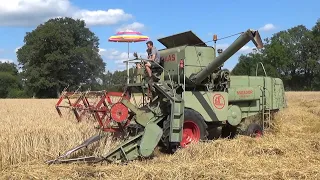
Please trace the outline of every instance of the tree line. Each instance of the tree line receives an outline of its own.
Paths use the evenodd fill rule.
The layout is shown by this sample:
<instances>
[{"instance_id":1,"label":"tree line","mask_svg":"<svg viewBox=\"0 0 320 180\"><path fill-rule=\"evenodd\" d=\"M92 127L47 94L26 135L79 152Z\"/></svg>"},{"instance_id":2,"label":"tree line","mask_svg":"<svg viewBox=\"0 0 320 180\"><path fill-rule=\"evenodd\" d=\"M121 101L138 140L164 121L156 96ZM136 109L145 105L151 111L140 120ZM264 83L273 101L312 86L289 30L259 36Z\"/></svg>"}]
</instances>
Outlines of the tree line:
<instances>
[{"instance_id":1,"label":"tree line","mask_svg":"<svg viewBox=\"0 0 320 180\"><path fill-rule=\"evenodd\" d=\"M118 91L122 89L126 81L126 71L105 72L106 63L104 63L99 53L99 38L87 28L84 21L70 18L54 18L38 26L31 32L27 32L24 38L24 45L17 52L17 58L18 64L10 63L0 63L0 98L56 98L65 87L69 87L68 90L100 90ZM275 33L269 38L265 38L264 47L262 50L239 56L239 61L231 72L234 75L256 75L256 64L262 62L268 76L282 78L286 90L302 91L307 90L320 90L320 20L318 20L310 30L303 25L298 25L289 29ZM260 65L258 71L258 75L265 75ZM18 71L18 65L21 71Z\"/></svg>"},{"instance_id":2,"label":"tree line","mask_svg":"<svg viewBox=\"0 0 320 180\"><path fill-rule=\"evenodd\" d=\"M305 91L303 90L313 91L320 90L320 21L319 19L311 29L307 29L304 25L298 25L289 29L275 33L272 37L265 39L264 48L258 52L253 52L246 55L241 55L237 64L232 71L232 75L256 75L256 64L260 62L263 63L266 72L268 76L277 77L282 79L286 90L295 91ZM259 65L258 75L264 75L263 69Z\"/></svg>"}]
</instances>

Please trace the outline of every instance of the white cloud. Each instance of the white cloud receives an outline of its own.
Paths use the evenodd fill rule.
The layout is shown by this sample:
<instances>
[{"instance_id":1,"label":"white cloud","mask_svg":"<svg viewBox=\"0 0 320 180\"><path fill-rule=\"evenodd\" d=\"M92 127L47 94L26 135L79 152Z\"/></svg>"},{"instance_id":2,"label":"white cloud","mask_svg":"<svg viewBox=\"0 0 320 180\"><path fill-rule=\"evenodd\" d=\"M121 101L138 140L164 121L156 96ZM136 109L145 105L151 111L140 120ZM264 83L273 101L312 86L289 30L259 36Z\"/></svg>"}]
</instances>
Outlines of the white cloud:
<instances>
[{"instance_id":1,"label":"white cloud","mask_svg":"<svg viewBox=\"0 0 320 180\"><path fill-rule=\"evenodd\" d=\"M99 54L102 56L106 50L107 49L99 48Z\"/></svg>"},{"instance_id":2,"label":"white cloud","mask_svg":"<svg viewBox=\"0 0 320 180\"><path fill-rule=\"evenodd\" d=\"M20 46L15 49L15 54L21 47Z\"/></svg>"},{"instance_id":3,"label":"white cloud","mask_svg":"<svg viewBox=\"0 0 320 180\"><path fill-rule=\"evenodd\" d=\"M269 23L270 24L265 24L263 27L259 28L259 31L270 31L275 29L276 28L273 24Z\"/></svg>"},{"instance_id":4,"label":"white cloud","mask_svg":"<svg viewBox=\"0 0 320 180\"><path fill-rule=\"evenodd\" d=\"M134 17L132 15L125 12L121 9L117 9L99 10L92 11L84 9L81 9L72 5L69 0L12 0L8 1L2 1L0 8L0 26L34 26L44 22L51 18L60 17L69 17L78 18L86 21L87 26L100 25L114 25L119 23L123 21L126 21Z\"/></svg>"},{"instance_id":5,"label":"white cloud","mask_svg":"<svg viewBox=\"0 0 320 180\"><path fill-rule=\"evenodd\" d=\"M220 49L224 50L231 45L228 44L216 44L216 48L219 49Z\"/></svg>"},{"instance_id":6,"label":"white cloud","mask_svg":"<svg viewBox=\"0 0 320 180\"><path fill-rule=\"evenodd\" d=\"M240 49L234 54L246 54L252 52L255 47L251 47L251 46L246 45L244 46ZM217 44L217 49L222 49L223 51L229 47L231 45L226 43L224 44Z\"/></svg>"},{"instance_id":7,"label":"white cloud","mask_svg":"<svg viewBox=\"0 0 320 180\"><path fill-rule=\"evenodd\" d=\"M251 47L247 45L243 46L239 51L239 53L241 53L245 54L249 53L253 51L254 47Z\"/></svg>"},{"instance_id":8,"label":"white cloud","mask_svg":"<svg viewBox=\"0 0 320 180\"><path fill-rule=\"evenodd\" d=\"M137 22L133 22L132 24L124 25L117 29L117 31L141 31L145 29L145 25L141 23Z\"/></svg>"},{"instance_id":9,"label":"white cloud","mask_svg":"<svg viewBox=\"0 0 320 180\"><path fill-rule=\"evenodd\" d=\"M106 60L109 65L110 63L108 62L112 62L117 65L116 69L117 68L116 70L124 70L126 66L126 64L122 61L128 60L128 52L125 52L114 49L106 49L100 48L99 52L102 57L102 58ZM146 52L137 52L138 56L144 58L146 58L147 54ZM129 52L129 59L133 59L134 58L133 53L132 51L130 54ZM130 67L134 65L132 64L128 65L130 66Z\"/></svg>"},{"instance_id":10,"label":"white cloud","mask_svg":"<svg viewBox=\"0 0 320 180\"><path fill-rule=\"evenodd\" d=\"M82 10L75 12L72 17L78 19L80 19L85 20L86 24L91 25L112 25L120 23L118 22L126 21L132 18L133 16L130 14L125 13L122 9L108 9L107 11L99 10L96 11Z\"/></svg>"},{"instance_id":11,"label":"white cloud","mask_svg":"<svg viewBox=\"0 0 320 180\"><path fill-rule=\"evenodd\" d=\"M13 60L9 59L0 58L0 62L5 63L13 63Z\"/></svg>"}]
</instances>

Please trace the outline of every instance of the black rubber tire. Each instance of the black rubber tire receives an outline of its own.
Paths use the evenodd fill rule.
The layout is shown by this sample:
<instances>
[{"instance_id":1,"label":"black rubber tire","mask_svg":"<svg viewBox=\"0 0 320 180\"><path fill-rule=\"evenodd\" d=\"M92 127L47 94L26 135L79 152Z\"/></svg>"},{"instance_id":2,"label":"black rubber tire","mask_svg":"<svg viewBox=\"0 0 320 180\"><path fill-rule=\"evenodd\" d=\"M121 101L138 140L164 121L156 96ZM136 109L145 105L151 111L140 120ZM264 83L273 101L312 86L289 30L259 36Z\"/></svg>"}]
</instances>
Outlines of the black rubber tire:
<instances>
[{"instance_id":1,"label":"black rubber tire","mask_svg":"<svg viewBox=\"0 0 320 180\"><path fill-rule=\"evenodd\" d=\"M235 126L233 126L228 123L222 127L221 132L221 137L224 138L233 139L237 134L237 127Z\"/></svg>"},{"instance_id":2,"label":"black rubber tire","mask_svg":"<svg viewBox=\"0 0 320 180\"><path fill-rule=\"evenodd\" d=\"M204 119L201 115L201 114L194 110L187 108L184 111L184 121L188 120L193 122L199 127L200 131L200 141L207 140L208 133L207 129L208 127ZM164 146L167 153L174 153L178 148L182 148L180 146L180 144L174 144L169 142L170 125L170 121L166 120L165 119L163 126L163 132L162 141Z\"/></svg>"},{"instance_id":3,"label":"black rubber tire","mask_svg":"<svg viewBox=\"0 0 320 180\"><path fill-rule=\"evenodd\" d=\"M250 123L245 132L245 135L252 137L256 137L256 133L257 131L261 132L262 137L263 135L263 129L260 125L255 123Z\"/></svg>"}]
</instances>

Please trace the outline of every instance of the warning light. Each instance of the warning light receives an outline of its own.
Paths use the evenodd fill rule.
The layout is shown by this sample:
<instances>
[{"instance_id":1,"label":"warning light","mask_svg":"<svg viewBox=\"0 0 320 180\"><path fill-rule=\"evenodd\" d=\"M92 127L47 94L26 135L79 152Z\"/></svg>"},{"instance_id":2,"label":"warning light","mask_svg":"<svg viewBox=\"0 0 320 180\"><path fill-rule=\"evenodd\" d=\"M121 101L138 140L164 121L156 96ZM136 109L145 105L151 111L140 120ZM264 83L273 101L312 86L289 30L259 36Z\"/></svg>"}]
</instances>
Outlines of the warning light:
<instances>
[{"instance_id":1,"label":"warning light","mask_svg":"<svg viewBox=\"0 0 320 180\"><path fill-rule=\"evenodd\" d=\"M217 35L215 35L217 34L213 35L213 40L216 41L217 41Z\"/></svg>"},{"instance_id":2,"label":"warning light","mask_svg":"<svg viewBox=\"0 0 320 180\"><path fill-rule=\"evenodd\" d=\"M185 60L181 59L179 65L179 66L182 70L184 67L184 61Z\"/></svg>"}]
</instances>

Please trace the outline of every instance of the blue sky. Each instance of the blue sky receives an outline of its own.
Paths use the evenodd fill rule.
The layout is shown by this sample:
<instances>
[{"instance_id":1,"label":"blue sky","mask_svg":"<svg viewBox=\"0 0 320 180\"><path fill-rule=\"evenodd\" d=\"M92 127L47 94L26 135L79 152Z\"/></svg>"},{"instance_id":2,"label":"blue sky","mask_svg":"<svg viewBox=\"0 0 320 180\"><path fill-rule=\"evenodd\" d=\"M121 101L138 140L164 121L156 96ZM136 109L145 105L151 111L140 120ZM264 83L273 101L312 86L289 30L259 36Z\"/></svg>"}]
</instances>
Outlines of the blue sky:
<instances>
[{"instance_id":1,"label":"blue sky","mask_svg":"<svg viewBox=\"0 0 320 180\"><path fill-rule=\"evenodd\" d=\"M55 17L67 16L77 18L84 19L91 30L99 37L100 41L101 54L107 65L106 69L111 71L124 69L122 61L127 58L127 44L123 43L116 43L108 42L108 38L119 30L136 30L148 36L154 41L155 45L158 49L164 48L157 40L157 38L174 34L185 31L191 30L199 36L203 41L207 41L211 40L213 34L217 34L219 38L247 30L249 28L258 29L262 38L270 37L274 33L302 24L308 28L312 27L320 16L318 12L318 7L320 7L320 1L312 0L307 1L287 0L277 1L273 0L265 1L242 1L238 0L228 1L214 1L210 0L194 1L178 0L172 1L164 0L160 1L106 0L19 0L13 0L7 1L1 0L0 11L0 61L8 61L17 62L16 57L15 50L23 45L23 40L26 32L30 32L39 24L44 22L50 18ZM253 44L250 42L242 49L225 63L225 68L233 68L237 62L238 58L241 53L248 53L253 48ZM146 46L144 41L139 43L130 44L130 53L135 52L140 52L145 53ZM238 36L236 36L217 42L217 46L221 48L225 48L233 42Z\"/></svg>"}]
</instances>

